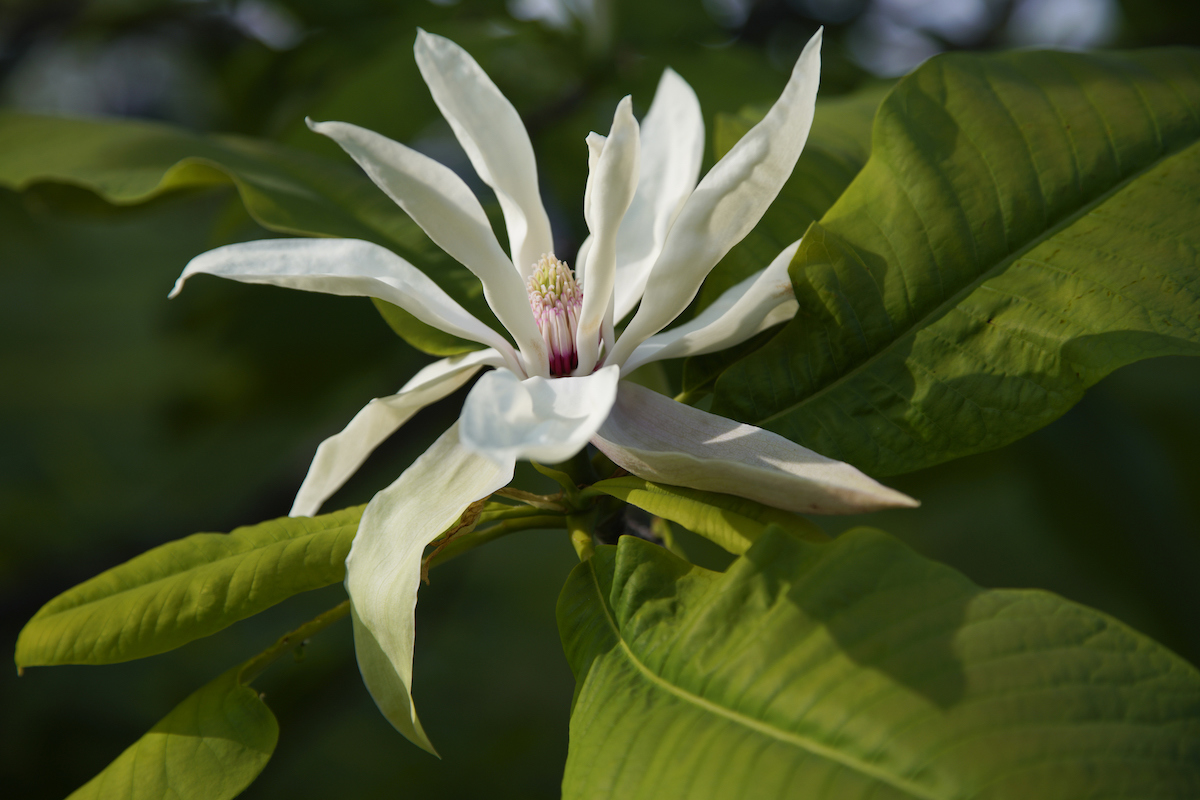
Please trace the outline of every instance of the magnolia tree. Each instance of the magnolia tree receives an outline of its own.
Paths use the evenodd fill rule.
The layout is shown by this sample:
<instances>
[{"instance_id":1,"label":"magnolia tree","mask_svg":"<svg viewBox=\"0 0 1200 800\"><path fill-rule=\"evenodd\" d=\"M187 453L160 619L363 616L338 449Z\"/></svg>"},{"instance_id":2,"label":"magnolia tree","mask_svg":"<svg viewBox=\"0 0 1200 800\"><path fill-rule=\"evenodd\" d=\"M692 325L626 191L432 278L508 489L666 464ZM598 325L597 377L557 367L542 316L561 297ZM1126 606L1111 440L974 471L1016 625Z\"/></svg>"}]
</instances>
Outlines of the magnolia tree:
<instances>
[{"instance_id":1,"label":"magnolia tree","mask_svg":"<svg viewBox=\"0 0 1200 800\"><path fill-rule=\"evenodd\" d=\"M893 85L818 104L822 33L807 42L775 104L722 119L713 166L704 173L705 118L691 85L668 68L640 120L628 95L610 108L611 126L578 146L588 172L581 205L589 234L575 254L557 252L530 137L517 111L464 47L418 30L414 58L434 102L499 207L507 248L473 189L452 169L401 143L348 122L308 121L311 130L333 140L366 174L252 140L199 140L165 128L11 115L2 118L4 180L17 186L44 179L78 183L117 203L137 202L172 187L231 179L259 223L288 236L223 245L184 266L171 296L199 275L373 300L394 331L415 347L438 356L394 394L374 399L317 449L288 518L166 543L65 592L38 610L17 639L17 665L104 664L152 656L212 634L301 592L343 581L348 599L196 690L73 797L234 797L253 781L274 752L279 725L251 682L275 660L348 615L360 673L380 712L412 744L436 754L414 705L415 610L421 584L444 562L522 530L563 529L579 557L556 606L562 645L576 682L562 790L565 797L1193 798L1200 795L1200 673L1182 658L1111 617L1043 591L986 590L874 528L857 527L831 539L808 515L859 514L919 503L867 476L895 475L1010 443L1057 418L1112 369L1149 356L1196 353L1200 337L1200 53L1179 49L1087 54L1036 51L936 57ZM420 410L472 382L457 422L365 506L329 510L325 502ZM763 257L734 249L783 198L831 196L817 220ZM736 557L724 572L693 565L675 541L676 526L709 539ZM542 494L512 484L516 462L528 461L559 488ZM105 148L143 148L137 169L105 164ZM669 391L660 362L688 358ZM804 148L817 157L790 181ZM103 144L80 156L71 138Z\"/></svg>"}]
</instances>

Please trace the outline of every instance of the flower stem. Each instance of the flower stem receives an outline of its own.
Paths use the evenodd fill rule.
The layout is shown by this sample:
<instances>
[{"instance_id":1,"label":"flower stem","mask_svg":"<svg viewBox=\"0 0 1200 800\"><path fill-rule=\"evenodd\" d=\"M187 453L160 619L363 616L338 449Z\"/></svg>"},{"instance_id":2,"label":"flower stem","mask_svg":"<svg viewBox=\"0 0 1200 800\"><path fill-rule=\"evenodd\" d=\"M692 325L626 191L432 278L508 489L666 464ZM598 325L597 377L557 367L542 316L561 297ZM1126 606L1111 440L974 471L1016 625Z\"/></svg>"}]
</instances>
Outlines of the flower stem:
<instances>
[{"instance_id":1,"label":"flower stem","mask_svg":"<svg viewBox=\"0 0 1200 800\"><path fill-rule=\"evenodd\" d=\"M287 653L293 651L306 640L346 616L350 610L350 601L347 599L283 636L269 648L245 663L238 675L238 679L243 685L249 683L274 662Z\"/></svg>"},{"instance_id":2,"label":"flower stem","mask_svg":"<svg viewBox=\"0 0 1200 800\"><path fill-rule=\"evenodd\" d=\"M594 530L596 518L595 508L587 511L567 516L567 528L573 545L581 562L589 559L594 553L595 548L594 541Z\"/></svg>"},{"instance_id":3,"label":"flower stem","mask_svg":"<svg viewBox=\"0 0 1200 800\"><path fill-rule=\"evenodd\" d=\"M442 564L479 546L519 531L534 529L553 529L563 527L564 517L560 515L542 513L536 516L523 516L507 519L494 525L455 537L445 544L445 546L428 557L424 565L425 569Z\"/></svg>"}]
</instances>

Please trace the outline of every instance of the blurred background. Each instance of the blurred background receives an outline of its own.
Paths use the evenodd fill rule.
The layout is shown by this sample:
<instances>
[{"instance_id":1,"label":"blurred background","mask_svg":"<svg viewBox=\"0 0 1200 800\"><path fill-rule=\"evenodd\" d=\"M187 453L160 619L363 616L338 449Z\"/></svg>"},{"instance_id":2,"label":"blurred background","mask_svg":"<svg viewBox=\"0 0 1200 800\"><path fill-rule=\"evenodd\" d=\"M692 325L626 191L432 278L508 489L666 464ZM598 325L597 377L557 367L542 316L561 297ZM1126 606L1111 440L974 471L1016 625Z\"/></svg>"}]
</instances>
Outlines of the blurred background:
<instances>
[{"instance_id":1,"label":"blurred background","mask_svg":"<svg viewBox=\"0 0 1200 800\"><path fill-rule=\"evenodd\" d=\"M0 0L0 107L36 113L144 117L202 131L263 137L336 159L341 152L303 127L303 116L356 122L410 144L465 173L470 169L419 79L410 49L418 26L449 36L471 50L521 112L531 132L561 253L571 253L584 232L579 204L586 175L585 133L606 128L616 101L630 91L643 114L663 66L670 64L698 90L712 140L714 117L775 99L799 50L819 25L826 26L822 98L905 73L938 51L1037 46L1092 48L1200 43L1200 3L1163 0L440 0L28 0ZM285 514L318 441L338 430L369 398L393 392L427 360L394 336L368 302L199 279L171 303L165 294L189 257L219 244L268 235L247 216L232 188L179 191L142 205L116 208L75 187L46 184L0 193L0 639L8 654L23 623L55 594L152 546L198 531L219 531ZM863 523L882 527L987 586L1045 588L1102 609L1200 663L1199 588L1189 574L1200 561L1200 363L1164 358L1116 372L1060 421L1011 447L888 481L925 502L919 510L821 522L833 533ZM554 599L576 557L562 532L533 532L502 541L435 570L419 604L415 694L427 730L444 757L441 763L405 742L378 714L359 680L346 623L314 638L301 661L282 660L256 683L282 724L277 755L244 797L556 797L564 756L572 683L554 626ZM189 692L344 596L337 586L293 600L211 638L155 658L120 665L5 671L0 679L0 783L7 797L61 798L90 778ZM463 392L422 413L380 451L327 508L364 502L428 445L457 415ZM697 560L719 567L722 556L689 539Z\"/></svg>"}]
</instances>

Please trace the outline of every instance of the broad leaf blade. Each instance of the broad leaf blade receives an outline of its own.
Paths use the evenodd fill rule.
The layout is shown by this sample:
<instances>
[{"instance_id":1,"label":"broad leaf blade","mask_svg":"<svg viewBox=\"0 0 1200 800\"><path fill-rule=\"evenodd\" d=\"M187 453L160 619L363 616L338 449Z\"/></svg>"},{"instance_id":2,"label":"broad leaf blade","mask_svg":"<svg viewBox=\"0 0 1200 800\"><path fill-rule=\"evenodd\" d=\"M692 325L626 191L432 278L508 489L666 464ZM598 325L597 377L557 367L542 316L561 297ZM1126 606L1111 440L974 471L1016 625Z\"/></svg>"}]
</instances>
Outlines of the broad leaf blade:
<instances>
[{"instance_id":1,"label":"broad leaf blade","mask_svg":"<svg viewBox=\"0 0 1200 800\"><path fill-rule=\"evenodd\" d=\"M1005 444L1050 422L1076 402L1087 387L1121 365L1156 355L1200 353L1200 262L1200 52L1164 49L1125 54L1088 55L1044 52L936 57L896 86L876 115L871 159L844 195L809 232L791 270L800 311L775 340L729 370L717 382L714 410L773 430L824 454L853 463L872 475L896 474Z\"/></svg>"},{"instance_id":2,"label":"broad leaf blade","mask_svg":"<svg viewBox=\"0 0 1200 800\"><path fill-rule=\"evenodd\" d=\"M494 319L483 298L481 286L467 270L440 251L415 224L362 174L349 166L269 142L233 136L206 136L159 124L128 120L112 121L70 119L0 112L0 183L19 190L38 182L66 183L86 188L115 204L141 203L172 189L234 183L249 214L264 227L287 234L360 238L388 247L421 268L470 311L487 322ZM400 309L384 304L387 323L413 345L439 356L474 350L479 346L424 325Z\"/></svg>"},{"instance_id":3,"label":"broad leaf blade","mask_svg":"<svg viewBox=\"0 0 1200 800\"><path fill-rule=\"evenodd\" d=\"M260 773L272 755L278 739L278 723L257 692L240 681L241 664L194 692L87 784L71 794L69 800L226 800L240 794Z\"/></svg>"},{"instance_id":4,"label":"broad leaf blade","mask_svg":"<svg viewBox=\"0 0 1200 800\"><path fill-rule=\"evenodd\" d=\"M628 476L596 482L591 488L647 511L652 514L675 523L710 540L734 555L741 555L760 537L767 526L774 524L798 536L819 541L828 538L819 527L798 515L735 496L654 483L635 476Z\"/></svg>"},{"instance_id":5,"label":"broad leaf blade","mask_svg":"<svg viewBox=\"0 0 1200 800\"><path fill-rule=\"evenodd\" d=\"M103 573L56 597L36 613L17 638L16 657L17 666L115 663L157 654L209 635L299 593L343 581L346 560L364 505L312 518L282 518L233 530L230 534L200 533L162 545Z\"/></svg>"},{"instance_id":6,"label":"broad leaf blade","mask_svg":"<svg viewBox=\"0 0 1200 800\"><path fill-rule=\"evenodd\" d=\"M865 164L869 156L872 120L880 103L890 88L889 82L865 87L849 95L818 101L810 134L792 174L758 225L722 259L707 278L701 291L698 306L704 308L727 289L766 266L787 246L801 237L810 223L820 218L840 196ZM718 114L713 139L715 155L720 158L755 124L762 119L769 107L749 106L736 115Z\"/></svg>"},{"instance_id":7,"label":"broad leaf blade","mask_svg":"<svg viewBox=\"0 0 1200 800\"><path fill-rule=\"evenodd\" d=\"M563 794L565 798L880 798L1063 798L1067 797L1190 798L1200 793L1200 674L1180 658L1108 617L1041 591L984 591L953 570L922 558L889 536L859 528L826 545L803 542L773 528L723 574L702 570L632 536L603 548L573 572L558 603L559 628L577 682Z\"/></svg>"}]
</instances>

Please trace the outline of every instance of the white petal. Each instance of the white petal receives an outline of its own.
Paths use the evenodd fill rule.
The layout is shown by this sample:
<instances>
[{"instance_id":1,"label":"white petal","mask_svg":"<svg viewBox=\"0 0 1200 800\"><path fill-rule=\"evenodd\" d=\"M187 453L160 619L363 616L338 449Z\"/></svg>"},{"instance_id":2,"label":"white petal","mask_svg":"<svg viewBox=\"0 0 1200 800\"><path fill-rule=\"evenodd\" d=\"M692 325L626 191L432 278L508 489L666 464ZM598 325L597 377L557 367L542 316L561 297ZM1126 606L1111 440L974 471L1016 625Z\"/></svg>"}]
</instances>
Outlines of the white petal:
<instances>
[{"instance_id":1,"label":"white petal","mask_svg":"<svg viewBox=\"0 0 1200 800\"><path fill-rule=\"evenodd\" d=\"M369 130L343 122L309 122L309 128L333 139L361 166L368 176L420 226L438 246L473 272L481 281L487 301L499 320L514 337L530 374L548 375L548 354L533 317L524 283L506 254L501 250L481 205L465 183L450 169L414 150Z\"/></svg>"},{"instance_id":2,"label":"white petal","mask_svg":"<svg viewBox=\"0 0 1200 800\"><path fill-rule=\"evenodd\" d=\"M787 269L800 244L799 239L782 251L767 268L732 287L689 322L651 337L637 347L622 367L622 373L627 375L645 363L712 352L733 346L794 315L797 307Z\"/></svg>"},{"instance_id":3,"label":"white petal","mask_svg":"<svg viewBox=\"0 0 1200 800\"><path fill-rule=\"evenodd\" d=\"M607 363L623 363L637 345L666 326L689 304L712 267L756 225L791 173L811 128L819 79L821 30L805 46L785 89L770 111L714 166L689 197L670 230L665 245L649 276L643 301L621 337Z\"/></svg>"},{"instance_id":4,"label":"white petal","mask_svg":"<svg viewBox=\"0 0 1200 800\"><path fill-rule=\"evenodd\" d=\"M637 190L629 209L622 221L617 239L617 267L615 315L619 321L629 314L642 296L651 268L661 251L669 229L684 202L696 185L703 156L705 129L699 102L693 90L682 77L669 68L664 71L649 110L641 122L641 164Z\"/></svg>"},{"instance_id":5,"label":"white petal","mask_svg":"<svg viewBox=\"0 0 1200 800\"><path fill-rule=\"evenodd\" d=\"M588 376L547 379L533 378L522 380L507 370L495 370L484 375L468 394L460 420L461 438L464 447L506 463L515 457L556 464L573 456L583 448L607 416L616 396L620 368L606 367Z\"/></svg>"},{"instance_id":6,"label":"white petal","mask_svg":"<svg viewBox=\"0 0 1200 800\"><path fill-rule=\"evenodd\" d=\"M397 394L371 400L341 432L324 440L318 447L308 472L296 496L289 516L311 516L316 514L324 502L352 476L378 446L422 408L447 396L462 386L484 365L501 366L504 362L495 351L488 349L440 360L423 368Z\"/></svg>"},{"instance_id":7,"label":"white petal","mask_svg":"<svg viewBox=\"0 0 1200 800\"><path fill-rule=\"evenodd\" d=\"M176 282L169 296L175 297L189 278L197 274L209 274L246 283L266 284L337 295L375 297L397 305L428 325L496 349L514 365L518 363L512 347L504 338L465 310L426 275L398 255L376 244L356 239L269 239L224 246L201 254L190 261Z\"/></svg>"},{"instance_id":8,"label":"white petal","mask_svg":"<svg viewBox=\"0 0 1200 800\"><path fill-rule=\"evenodd\" d=\"M576 346L579 362L574 374L580 377L591 374L597 362L601 330L612 304L616 264L616 238L621 222L632 200L638 182L639 142L638 124L632 113L631 99L627 96L618 105L609 135L602 143L598 157L593 138L589 137L589 176L585 199L585 215L592 237L583 289L583 305L580 313L576 336Z\"/></svg>"},{"instance_id":9,"label":"white petal","mask_svg":"<svg viewBox=\"0 0 1200 800\"><path fill-rule=\"evenodd\" d=\"M871 479L852 466L818 454L769 431L695 409L628 381L622 381L611 414L591 441L618 465L639 477L668 484L732 494L791 511L824 514L861 513L891 507L912 507L918 505L914 500Z\"/></svg>"},{"instance_id":10,"label":"white petal","mask_svg":"<svg viewBox=\"0 0 1200 800\"><path fill-rule=\"evenodd\" d=\"M414 50L418 66L440 111L449 123L482 180L494 189L506 222L513 262L523 278L527 278L541 254L554 252L550 224L539 193L537 171L532 145L518 113L473 58L463 49L448 39L419 30Z\"/></svg>"},{"instance_id":11,"label":"white petal","mask_svg":"<svg viewBox=\"0 0 1200 800\"><path fill-rule=\"evenodd\" d=\"M418 720L411 697L415 609L424 546L455 523L470 504L491 494L511 481L514 462L498 463L467 451L459 444L457 424L449 429L391 485L375 495L365 510L347 560L345 585L352 603L356 652L364 683L383 714L406 738L430 752L434 751Z\"/></svg>"}]
</instances>

